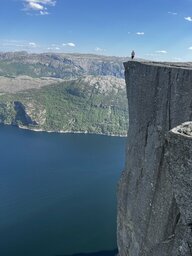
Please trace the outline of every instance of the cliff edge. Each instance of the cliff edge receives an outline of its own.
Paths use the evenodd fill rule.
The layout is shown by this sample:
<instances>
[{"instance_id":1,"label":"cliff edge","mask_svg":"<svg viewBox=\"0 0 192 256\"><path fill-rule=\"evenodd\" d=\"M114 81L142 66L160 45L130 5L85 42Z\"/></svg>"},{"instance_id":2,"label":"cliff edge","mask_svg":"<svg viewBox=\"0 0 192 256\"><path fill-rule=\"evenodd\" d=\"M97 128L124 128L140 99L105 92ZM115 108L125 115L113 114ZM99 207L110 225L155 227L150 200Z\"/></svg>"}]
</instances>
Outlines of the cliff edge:
<instances>
[{"instance_id":1,"label":"cliff edge","mask_svg":"<svg viewBox=\"0 0 192 256\"><path fill-rule=\"evenodd\" d=\"M118 247L120 256L186 256L192 255L192 126L190 122L183 124L183 123L192 119L192 64L188 63L165 63L128 61L124 63L129 109L129 126L125 168L120 181L118 195L118 210L117 227Z\"/></svg>"}]
</instances>

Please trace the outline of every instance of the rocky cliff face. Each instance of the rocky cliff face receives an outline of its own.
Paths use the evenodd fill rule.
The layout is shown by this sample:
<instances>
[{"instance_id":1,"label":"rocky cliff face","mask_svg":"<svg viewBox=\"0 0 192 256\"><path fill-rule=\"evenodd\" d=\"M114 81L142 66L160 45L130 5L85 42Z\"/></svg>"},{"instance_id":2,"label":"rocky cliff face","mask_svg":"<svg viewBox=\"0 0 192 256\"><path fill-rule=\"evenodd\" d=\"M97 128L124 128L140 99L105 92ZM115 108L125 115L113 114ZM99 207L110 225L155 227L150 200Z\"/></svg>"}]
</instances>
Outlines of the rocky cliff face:
<instances>
[{"instance_id":1,"label":"rocky cliff face","mask_svg":"<svg viewBox=\"0 0 192 256\"><path fill-rule=\"evenodd\" d=\"M128 61L125 65L125 71L129 108L129 125L127 149L127 157L124 171L119 185L118 200L118 225L117 230L119 255L124 256L171 256L180 255L184 256L192 255L192 192L192 156L191 152L192 144L192 137L190 131L190 125L184 125L179 128L172 129L186 121L192 120L192 67L189 63L184 65L176 64Z\"/></svg>"}]
</instances>

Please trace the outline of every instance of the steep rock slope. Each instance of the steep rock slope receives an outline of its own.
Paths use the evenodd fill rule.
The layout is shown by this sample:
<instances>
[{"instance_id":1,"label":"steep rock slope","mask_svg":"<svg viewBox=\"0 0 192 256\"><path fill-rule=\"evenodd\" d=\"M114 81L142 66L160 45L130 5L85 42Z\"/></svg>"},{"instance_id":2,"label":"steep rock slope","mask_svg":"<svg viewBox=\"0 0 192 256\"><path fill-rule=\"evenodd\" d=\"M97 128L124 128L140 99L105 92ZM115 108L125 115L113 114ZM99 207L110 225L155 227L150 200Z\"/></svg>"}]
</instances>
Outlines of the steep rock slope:
<instances>
[{"instance_id":1,"label":"steep rock slope","mask_svg":"<svg viewBox=\"0 0 192 256\"><path fill-rule=\"evenodd\" d=\"M173 192L178 208L179 213L178 217L178 224L175 231L174 238L174 243L172 251L172 255L192 256L192 122L187 122L174 128L170 131L167 139L168 143L167 152L168 152L169 170L170 179L172 183Z\"/></svg>"},{"instance_id":2,"label":"steep rock slope","mask_svg":"<svg viewBox=\"0 0 192 256\"><path fill-rule=\"evenodd\" d=\"M174 187L175 182L171 170L171 163L174 162L172 146L169 131L175 127L186 121L192 120L192 68L191 64L182 64L160 63L130 61L125 64L125 74L129 106L129 122L128 141L126 153L126 162L119 186L118 199L118 216L117 225L118 247L120 256L167 256L192 255L191 250L191 232L189 235L189 227L191 227L191 216L187 219L184 212L182 212L182 200L178 200L178 191L181 192L181 188L177 186L177 194ZM191 164L189 168L188 174L191 182L192 176ZM188 194L187 200L191 203L191 194ZM190 165L192 160L192 156L188 154ZM179 173L179 166L175 171Z\"/></svg>"}]
</instances>

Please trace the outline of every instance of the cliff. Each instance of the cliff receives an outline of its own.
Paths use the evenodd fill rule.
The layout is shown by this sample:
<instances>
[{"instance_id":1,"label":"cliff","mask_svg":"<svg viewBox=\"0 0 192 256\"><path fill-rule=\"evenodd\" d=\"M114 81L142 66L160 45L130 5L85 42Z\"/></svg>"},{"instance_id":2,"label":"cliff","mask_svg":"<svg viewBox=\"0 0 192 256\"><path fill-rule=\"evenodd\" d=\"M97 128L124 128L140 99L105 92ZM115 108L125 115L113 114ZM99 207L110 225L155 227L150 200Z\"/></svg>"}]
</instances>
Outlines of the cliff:
<instances>
[{"instance_id":1,"label":"cliff","mask_svg":"<svg viewBox=\"0 0 192 256\"><path fill-rule=\"evenodd\" d=\"M192 64L179 64L130 61L124 64L128 98L129 120L128 140L126 152L126 161L125 168L120 181L118 195L118 210L117 231L119 255L124 256L184 256L192 255L192 233L191 229L192 225L192 135L190 123L181 124L192 119Z\"/></svg>"}]
</instances>

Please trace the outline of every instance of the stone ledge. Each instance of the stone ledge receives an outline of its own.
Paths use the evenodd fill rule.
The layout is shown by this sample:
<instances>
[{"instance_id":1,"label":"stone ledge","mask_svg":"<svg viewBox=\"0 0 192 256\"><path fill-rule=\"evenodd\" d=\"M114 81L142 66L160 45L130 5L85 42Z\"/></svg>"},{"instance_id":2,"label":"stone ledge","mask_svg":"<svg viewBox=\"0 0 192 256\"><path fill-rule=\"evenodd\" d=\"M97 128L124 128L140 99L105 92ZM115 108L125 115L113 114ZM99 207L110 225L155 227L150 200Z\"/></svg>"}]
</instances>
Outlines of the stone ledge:
<instances>
[{"instance_id":1,"label":"stone ledge","mask_svg":"<svg viewBox=\"0 0 192 256\"><path fill-rule=\"evenodd\" d=\"M131 63L134 64L138 63L150 66L155 66L171 68L175 68L186 69L191 70L192 68L192 62L158 62L147 60L127 60L129 61L125 62L124 63L125 68L129 66Z\"/></svg>"}]
</instances>

